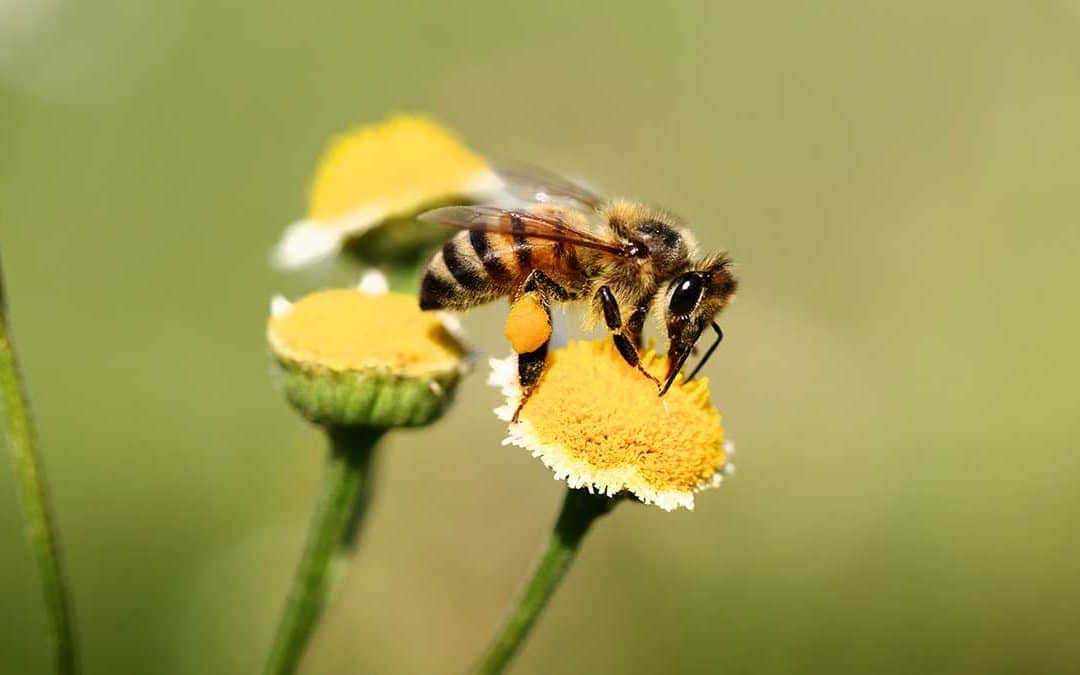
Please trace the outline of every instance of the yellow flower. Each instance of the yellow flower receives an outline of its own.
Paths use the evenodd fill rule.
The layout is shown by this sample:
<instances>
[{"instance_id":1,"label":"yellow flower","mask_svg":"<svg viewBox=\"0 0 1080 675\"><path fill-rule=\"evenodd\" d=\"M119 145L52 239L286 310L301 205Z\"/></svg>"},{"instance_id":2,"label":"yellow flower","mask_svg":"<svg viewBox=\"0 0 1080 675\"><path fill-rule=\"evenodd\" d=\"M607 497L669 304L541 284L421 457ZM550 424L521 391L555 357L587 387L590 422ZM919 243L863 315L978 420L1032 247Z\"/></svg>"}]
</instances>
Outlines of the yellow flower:
<instances>
[{"instance_id":1,"label":"yellow flower","mask_svg":"<svg viewBox=\"0 0 1080 675\"><path fill-rule=\"evenodd\" d=\"M609 340L597 342L574 342L550 355L543 378L520 413L519 421L510 425L506 443L527 449L572 488L585 488L612 496L626 490L644 503L655 504L668 511L680 506L692 510L696 491L717 485L733 468L727 461L734 448L725 442L719 413L711 403L706 379L684 382L681 375L665 397L657 397L656 387L622 359ZM508 400L495 413L509 423L522 395L517 382L516 362L514 358L492 361L491 383L501 387ZM665 373L666 361L650 351L642 356L643 366L660 377Z\"/></svg>"},{"instance_id":2,"label":"yellow flower","mask_svg":"<svg viewBox=\"0 0 1080 675\"><path fill-rule=\"evenodd\" d=\"M307 218L289 226L275 250L275 262L283 268L297 268L333 256L347 240L355 239L388 221L413 215L432 205L457 201L481 201L493 195L503 186L483 159L469 151L454 134L425 117L410 115L393 116L381 123L359 127L334 139L322 157L311 187Z\"/></svg>"},{"instance_id":3,"label":"yellow flower","mask_svg":"<svg viewBox=\"0 0 1080 675\"><path fill-rule=\"evenodd\" d=\"M315 422L335 426L391 427L424 425L439 417L447 405L466 364L467 350L455 332L457 328L436 314L419 311L415 297L394 293L374 293L359 288L320 291L306 296L294 304L278 297L274 302L267 328L268 343L284 374L284 387L287 398L301 413Z\"/></svg>"}]
</instances>

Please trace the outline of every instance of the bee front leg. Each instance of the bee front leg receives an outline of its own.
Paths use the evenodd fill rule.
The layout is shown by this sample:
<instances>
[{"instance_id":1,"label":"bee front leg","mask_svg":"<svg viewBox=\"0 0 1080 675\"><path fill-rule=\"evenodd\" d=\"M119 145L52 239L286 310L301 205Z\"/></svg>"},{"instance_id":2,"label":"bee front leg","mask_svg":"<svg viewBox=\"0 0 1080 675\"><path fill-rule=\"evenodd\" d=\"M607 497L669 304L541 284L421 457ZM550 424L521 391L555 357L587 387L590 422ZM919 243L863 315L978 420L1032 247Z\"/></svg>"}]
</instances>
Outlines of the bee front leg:
<instances>
[{"instance_id":1,"label":"bee front leg","mask_svg":"<svg viewBox=\"0 0 1080 675\"><path fill-rule=\"evenodd\" d=\"M649 304L640 304L634 311L626 322L626 332L633 342L639 351L643 346L643 331L649 308Z\"/></svg>"},{"instance_id":2,"label":"bee front leg","mask_svg":"<svg viewBox=\"0 0 1080 675\"><path fill-rule=\"evenodd\" d=\"M642 366L635 342L640 340L640 332L635 333L633 339L627 335L628 330L623 324L619 305L611 289L607 286L602 286L598 291L598 295L603 312L606 325L612 332L611 337L619 353L629 365L635 368L655 383L658 389L661 385L658 379L650 373ZM638 312L636 310L633 316L637 316Z\"/></svg>"},{"instance_id":3,"label":"bee front leg","mask_svg":"<svg viewBox=\"0 0 1080 675\"><path fill-rule=\"evenodd\" d=\"M512 422L517 422L522 409L532 394L544 371L551 333L551 302L567 299L568 293L541 271L534 270L527 278L513 302L505 327L505 333L518 357L519 384L522 391L521 400L512 418Z\"/></svg>"}]
</instances>

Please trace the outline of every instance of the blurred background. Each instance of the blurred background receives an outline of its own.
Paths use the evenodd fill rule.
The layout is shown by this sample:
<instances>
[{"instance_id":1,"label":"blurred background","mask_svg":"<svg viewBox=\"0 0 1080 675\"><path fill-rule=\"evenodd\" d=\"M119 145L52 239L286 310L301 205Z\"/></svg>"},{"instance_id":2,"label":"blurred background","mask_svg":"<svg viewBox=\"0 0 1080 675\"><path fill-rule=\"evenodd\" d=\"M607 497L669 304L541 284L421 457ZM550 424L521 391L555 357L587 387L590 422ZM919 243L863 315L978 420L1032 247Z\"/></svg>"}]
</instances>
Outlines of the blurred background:
<instances>
[{"instance_id":1,"label":"blurred background","mask_svg":"<svg viewBox=\"0 0 1080 675\"><path fill-rule=\"evenodd\" d=\"M460 132L474 150L494 158L527 161L674 209L692 223L706 249L728 248L741 264L742 291L722 320L728 339L706 370L737 451L737 477L700 498L695 512L625 507L600 524L515 665L514 673L964 673L1065 672L1080 662L1080 537L1080 409L1076 272L1080 243L1080 4L1074 1L1025 2L547 3L259 3L0 0L0 244L17 335L40 429L72 578L87 673L246 673L261 666L299 551L324 453L322 434L300 420L272 387L263 333L270 296L356 280L346 269L285 275L269 268L269 252L284 226L304 214L308 179L330 135L398 111L428 112ZM308 673L452 673L466 671L501 620L555 516L564 487L524 451L499 445L504 429L489 412L500 401L481 368L466 383L451 414L431 430L393 434L381 458L378 488L362 548L308 653ZM0 673L48 671L42 602L21 527L9 461L0 473ZM502 305L469 314L465 325L488 355L503 355Z\"/></svg>"}]
</instances>

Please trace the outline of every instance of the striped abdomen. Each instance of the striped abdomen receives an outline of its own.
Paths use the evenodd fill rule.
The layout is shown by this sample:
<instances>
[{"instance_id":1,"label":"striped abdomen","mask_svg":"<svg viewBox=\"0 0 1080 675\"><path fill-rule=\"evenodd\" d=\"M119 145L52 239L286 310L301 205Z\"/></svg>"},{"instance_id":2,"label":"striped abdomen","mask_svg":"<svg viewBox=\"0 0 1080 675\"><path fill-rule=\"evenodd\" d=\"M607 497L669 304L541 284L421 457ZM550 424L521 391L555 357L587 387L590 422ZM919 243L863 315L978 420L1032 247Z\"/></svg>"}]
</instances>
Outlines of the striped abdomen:
<instances>
[{"instance_id":1,"label":"striped abdomen","mask_svg":"<svg viewBox=\"0 0 1080 675\"><path fill-rule=\"evenodd\" d=\"M515 235L477 231L463 231L458 233L437 252L428 265L422 280L420 292L420 307L425 310L440 309L464 310L513 293L518 289L532 270L540 269L564 286L571 296L584 284L584 278L580 272L575 247L558 242Z\"/></svg>"}]
</instances>

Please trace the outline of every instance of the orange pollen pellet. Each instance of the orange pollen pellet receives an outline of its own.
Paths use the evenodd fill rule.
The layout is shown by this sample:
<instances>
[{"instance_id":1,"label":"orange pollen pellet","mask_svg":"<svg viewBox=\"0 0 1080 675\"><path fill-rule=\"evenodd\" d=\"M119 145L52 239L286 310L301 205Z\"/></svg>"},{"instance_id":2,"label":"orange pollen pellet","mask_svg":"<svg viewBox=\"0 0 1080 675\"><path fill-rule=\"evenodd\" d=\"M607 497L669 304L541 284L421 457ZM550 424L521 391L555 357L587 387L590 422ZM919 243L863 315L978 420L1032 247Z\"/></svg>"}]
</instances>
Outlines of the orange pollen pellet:
<instances>
[{"instance_id":1,"label":"orange pollen pellet","mask_svg":"<svg viewBox=\"0 0 1080 675\"><path fill-rule=\"evenodd\" d=\"M534 351L550 339L552 328L547 311L534 295L524 295L513 303L505 324L504 331L515 352L520 354Z\"/></svg>"}]
</instances>

